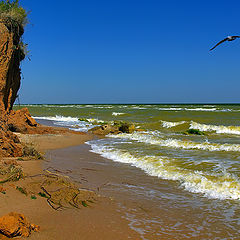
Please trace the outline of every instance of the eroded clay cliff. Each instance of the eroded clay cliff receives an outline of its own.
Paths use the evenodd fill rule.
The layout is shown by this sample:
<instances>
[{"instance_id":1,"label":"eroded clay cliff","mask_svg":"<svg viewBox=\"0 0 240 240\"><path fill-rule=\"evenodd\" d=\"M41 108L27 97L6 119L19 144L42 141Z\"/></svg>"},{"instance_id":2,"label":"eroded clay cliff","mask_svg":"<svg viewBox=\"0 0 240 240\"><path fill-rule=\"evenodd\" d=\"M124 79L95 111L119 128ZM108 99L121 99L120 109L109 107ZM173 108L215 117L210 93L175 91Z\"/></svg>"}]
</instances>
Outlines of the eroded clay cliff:
<instances>
[{"instance_id":1,"label":"eroded clay cliff","mask_svg":"<svg viewBox=\"0 0 240 240\"><path fill-rule=\"evenodd\" d=\"M20 87L21 77L20 63L25 57L24 53L21 47L21 38L24 32L22 27L17 22L0 19L0 115L8 114L12 109L14 103L16 99L18 91Z\"/></svg>"},{"instance_id":2,"label":"eroded clay cliff","mask_svg":"<svg viewBox=\"0 0 240 240\"><path fill-rule=\"evenodd\" d=\"M8 116L12 110L13 104L17 96L18 91L20 87L21 76L20 67L20 63L24 58L23 52L20 47L20 40L23 33L23 29L20 25L13 21L10 21L6 19L0 19L0 156L22 156L22 147L19 140L17 136L12 133L9 129L8 122Z\"/></svg>"},{"instance_id":3,"label":"eroded clay cliff","mask_svg":"<svg viewBox=\"0 0 240 240\"><path fill-rule=\"evenodd\" d=\"M13 109L13 105L17 97L21 81L21 74L20 63L25 57L21 40L24 31L21 25L17 22L11 19L0 19L0 157L18 157L24 155L24 146L20 143L19 139L15 133L42 134L46 134L63 133L67 131L67 129L56 129L40 125L32 118L27 108L25 108L15 111Z\"/></svg>"}]
</instances>

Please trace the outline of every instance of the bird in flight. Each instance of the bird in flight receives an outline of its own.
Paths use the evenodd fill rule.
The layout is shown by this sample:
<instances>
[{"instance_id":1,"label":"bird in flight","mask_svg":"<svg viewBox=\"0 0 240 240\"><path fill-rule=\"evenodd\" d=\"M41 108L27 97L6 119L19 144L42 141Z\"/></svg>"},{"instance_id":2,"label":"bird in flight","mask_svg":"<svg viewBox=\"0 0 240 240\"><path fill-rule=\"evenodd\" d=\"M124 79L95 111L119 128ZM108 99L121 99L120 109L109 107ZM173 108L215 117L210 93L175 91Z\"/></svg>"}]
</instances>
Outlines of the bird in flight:
<instances>
[{"instance_id":1,"label":"bird in flight","mask_svg":"<svg viewBox=\"0 0 240 240\"><path fill-rule=\"evenodd\" d=\"M216 48L217 46L226 41L232 41L238 38L240 38L240 36L229 36L219 42L213 47L210 49L210 51Z\"/></svg>"}]
</instances>

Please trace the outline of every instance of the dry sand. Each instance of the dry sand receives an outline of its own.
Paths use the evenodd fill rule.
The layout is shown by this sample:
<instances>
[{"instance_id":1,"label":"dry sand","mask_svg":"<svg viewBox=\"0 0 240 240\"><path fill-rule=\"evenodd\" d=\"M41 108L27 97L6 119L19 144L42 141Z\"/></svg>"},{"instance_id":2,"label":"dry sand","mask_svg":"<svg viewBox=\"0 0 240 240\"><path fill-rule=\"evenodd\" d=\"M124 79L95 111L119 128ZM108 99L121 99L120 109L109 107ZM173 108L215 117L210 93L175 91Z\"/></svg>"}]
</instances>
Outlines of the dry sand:
<instances>
[{"instance_id":1,"label":"dry sand","mask_svg":"<svg viewBox=\"0 0 240 240\"><path fill-rule=\"evenodd\" d=\"M84 240L108 240L117 239L121 240L132 239L140 239L139 234L130 228L127 220L123 219L121 214L118 210L117 203L109 197L105 197L98 195L97 200L95 203L88 207L82 207L79 209L74 209L72 208L60 211L56 211L49 206L45 198L37 197L37 199L32 199L16 190L16 186L24 186L32 179L28 179L4 185L7 190L5 195L1 195L0 200L1 210L0 215L4 215L12 211L24 214L30 221L32 223L40 225L41 231L38 233L33 233L29 239L60 240L75 240L79 239ZM36 147L39 151L44 152L50 149L55 149L79 145L92 138L93 136L85 134L66 134L62 135L20 135L21 140ZM23 167L23 171L28 175L33 175L42 173L44 162L44 160L32 160L28 161L17 161L18 164ZM79 186L84 188L84 184Z\"/></svg>"}]
</instances>

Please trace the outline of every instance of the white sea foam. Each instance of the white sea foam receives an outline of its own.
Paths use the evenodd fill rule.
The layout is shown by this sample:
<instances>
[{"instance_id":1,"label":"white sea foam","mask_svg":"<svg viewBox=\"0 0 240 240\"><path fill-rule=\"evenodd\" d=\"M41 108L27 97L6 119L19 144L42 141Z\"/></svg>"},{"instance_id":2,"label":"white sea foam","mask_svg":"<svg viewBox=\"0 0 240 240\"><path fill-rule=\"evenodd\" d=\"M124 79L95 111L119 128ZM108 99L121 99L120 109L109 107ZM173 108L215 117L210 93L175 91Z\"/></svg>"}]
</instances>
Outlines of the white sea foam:
<instances>
[{"instance_id":1,"label":"white sea foam","mask_svg":"<svg viewBox=\"0 0 240 240\"><path fill-rule=\"evenodd\" d=\"M167 107L165 108L158 108L158 110L171 111L215 111L218 109L214 108L191 108L177 107L173 107L167 108Z\"/></svg>"},{"instance_id":2,"label":"white sea foam","mask_svg":"<svg viewBox=\"0 0 240 240\"><path fill-rule=\"evenodd\" d=\"M94 108L101 109L112 109L114 107L112 106L94 106Z\"/></svg>"},{"instance_id":3,"label":"white sea foam","mask_svg":"<svg viewBox=\"0 0 240 240\"><path fill-rule=\"evenodd\" d=\"M240 110L225 109L209 108L192 108L176 107L169 107L171 108L166 107L164 108L157 108L158 110L163 111L194 111L205 112L203 111L210 112L225 112L234 111L238 111Z\"/></svg>"},{"instance_id":4,"label":"white sea foam","mask_svg":"<svg viewBox=\"0 0 240 240\"><path fill-rule=\"evenodd\" d=\"M143 110L148 109L144 107L134 106L130 108L133 109Z\"/></svg>"},{"instance_id":5,"label":"white sea foam","mask_svg":"<svg viewBox=\"0 0 240 240\"><path fill-rule=\"evenodd\" d=\"M127 113L117 112L113 112L112 114L113 116L117 116L126 114Z\"/></svg>"},{"instance_id":6,"label":"white sea foam","mask_svg":"<svg viewBox=\"0 0 240 240\"><path fill-rule=\"evenodd\" d=\"M103 109L110 109L114 107L111 105L96 105L92 104L94 105L77 105L82 107L80 108L88 108Z\"/></svg>"},{"instance_id":7,"label":"white sea foam","mask_svg":"<svg viewBox=\"0 0 240 240\"><path fill-rule=\"evenodd\" d=\"M215 111L218 109L214 108L185 108L186 111Z\"/></svg>"},{"instance_id":8,"label":"white sea foam","mask_svg":"<svg viewBox=\"0 0 240 240\"><path fill-rule=\"evenodd\" d=\"M220 126L214 125L210 125L197 123L192 121L190 124L190 128L197 129L201 131L213 131L219 134L233 134L240 135L240 126L226 126L218 125Z\"/></svg>"},{"instance_id":9,"label":"white sea foam","mask_svg":"<svg viewBox=\"0 0 240 240\"><path fill-rule=\"evenodd\" d=\"M169 108L165 107L167 108L158 108L158 110L163 111L180 111L185 109L183 108L172 108L174 107Z\"/></svg>"},{"instance_id":10,"label":"white sea foam","mask_svg":"<svg viewBox=\"0 0 240 240\"><path fill-rule=\"evenodd\" d=\"M224 151L228 152L231 151L236 152L240 152L240 145L238 144L221 144L217 143L201 142L200 143L191 141L172 139L174 138L163 139L149 134L139 133L134 133L132 134L127 134L109 135L107 136L114 138L122 138L129 139L140 142L148 144L157 145L163 147L167 147L174 148L179 149L177 148L186 149L198 150L215 151Z\"/></svg>"},{"instance_id":11,"label":"white sea foam","mask_svg":"<svg viewBox=\"0 0 240 240\"><path fill-rule=\"evenodd\" d=\"M83 122L78 120L80 119L73 117L68 117L56 115L55 117L51 116L45 117L33 117L37 120L48 120L53 122L53 124L61 126L67 127L72 130L76 131L80 131L85 132L92 128L93 127L91 123L91 121L87 122Z\"/></svg>"},{"instance_id":12,"label":"white sea foam","mask_svg":"<svg viewBox=\"0 0 240 240\"><path fill-rule=\"evenodd\" d=\"M171 128L182 124L187 123L184 121L174 122L170 122L161 120L162 124L163 127L167 128Z\"/></svg>"},{"instance_id":13,"label":"white sea foam","mask_svg":"<svg viewBox=\"0 0 240 240\"><path fill-rule=\"evenodd\" d=\"M86 119L88 123L95 123L93 124L98 123L100 124L105 122L103 120L99 120L94 118L88 118Z\"/></svg>"},{"instance_id":14,"label":"white sea foam","mask_svg":"<svg viewBox=\"0 0 240 240\"><path fill-rule=\"evenodd\" d=\"M68 116L68 117L57 115L54 117L55 116L50 116L44 117L46 116L40 116L42 117L38 116L34 117L35 119L44 120L58 121L65 122L78 122L78 118Z\"/></svg>"},{"instance_id":15,"label":"white sea foam","mask_svg":"<svg viewBox=\"0 0 240 240\"><path fill-rule=\"evenodd\" d=\"M239 178L234 175L227 173L218 173L218 174L199 171L189 170L183 169L178 167L174 163L175 159L170 159L166 157L152 156L135 156L126 151L116 149L102 145L95 141L91 141L87 143L90 144L93 152L97 153L106 158L110 159L114 161L130 164L143 170L148 174L152 176L156 176L163 179L179 181L182 187L191 192L196 193L201 193L208 197L212 198L227 199L240 199L240 182Z\"/></svg>"}]
</instances>

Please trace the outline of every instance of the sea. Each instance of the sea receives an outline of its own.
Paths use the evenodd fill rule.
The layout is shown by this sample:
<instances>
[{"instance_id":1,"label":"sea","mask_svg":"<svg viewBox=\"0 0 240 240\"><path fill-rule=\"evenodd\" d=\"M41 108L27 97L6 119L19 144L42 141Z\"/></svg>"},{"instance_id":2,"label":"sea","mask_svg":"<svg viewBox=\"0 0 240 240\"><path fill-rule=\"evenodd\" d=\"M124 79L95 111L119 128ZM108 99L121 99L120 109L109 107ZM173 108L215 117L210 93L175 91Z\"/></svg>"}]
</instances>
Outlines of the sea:
<instances>
[{"instance_id":1,"label":"sea","mask_svg":"<svg viewBox=\"0 0 240 240\"><path fill-rule=\"evenodd\" d=\"M15 110L21 107L28 107L31 114L37 121L46 120L57 126L67 127L72 130L86 132L90 129L101 124L119 121L134 123L137 130L130 134L124 133L115 135L109 134L105 138L95 139L88 142L89 150L111 161L137 168L146 176L152 177L155 186L151 189L151 183L145 190L143 185L140 190L148 192L146 199L151 204L152 198L155 205L169 210L164 217L164 210L162 216L154 217L155 224L159 226L159 233L154 232L156 239L161 239L161 232L165 232L170 237L167 239L240 239L240 105L214 104L103 104L56 104L43 104L39 105L27 105L15 106ZM185 133L190 129L200 130L205 135L189 135ZM163 219L167 220L167 214L174 219L165 224ZM137 186L129 186L125 187L136 192ZM147 231L147 227L141 231Z\"/></svg>"}]
</instances>

